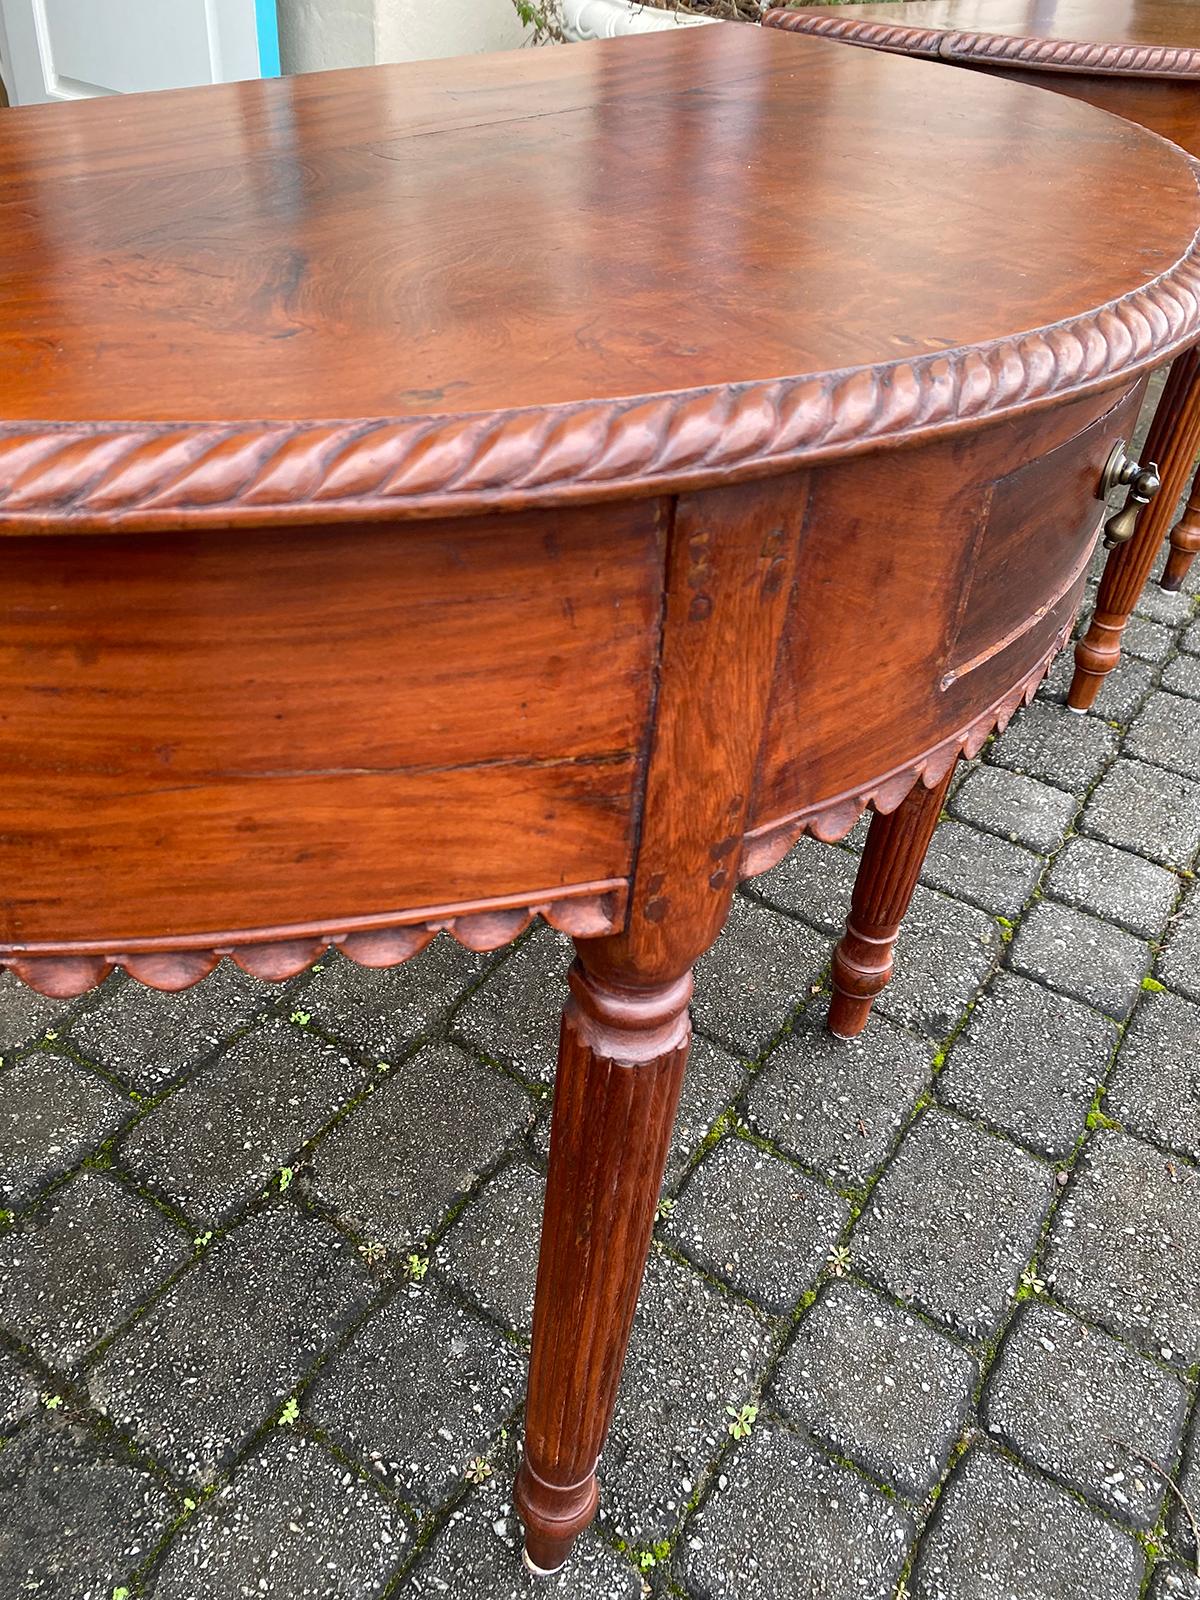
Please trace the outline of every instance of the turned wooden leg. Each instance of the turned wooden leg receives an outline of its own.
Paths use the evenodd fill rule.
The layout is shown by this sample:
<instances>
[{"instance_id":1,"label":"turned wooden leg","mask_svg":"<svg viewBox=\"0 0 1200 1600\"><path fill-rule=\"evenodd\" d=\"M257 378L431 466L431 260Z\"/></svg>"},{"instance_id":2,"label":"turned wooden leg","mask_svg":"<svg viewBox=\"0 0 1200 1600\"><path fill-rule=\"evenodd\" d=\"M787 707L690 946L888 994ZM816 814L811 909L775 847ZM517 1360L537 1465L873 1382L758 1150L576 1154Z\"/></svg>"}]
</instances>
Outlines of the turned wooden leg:
<instances>
[{"instance_id":1,"label":"turned wooden leg","mask_svg":"<svg viewBox=\"0 0 1200 1600\"><path fill-rule=\"evenodd\" d=\"M957 763L932 790L919 782L894 812L874 815L856 878L846 930L835 951L832 972L834 991L828 1015L828 1028L838 1037L853 1038L864 1030L874 1001L892 976L894 946L914 891Z\"/></svg>"},{"instance_id":2,"label":"turned wooden leg","mask_svg":"<svg viewBox=\"0 0 1200 1600\"><path fill-rule=\"evenodd\" d=\"M534 1574L553 1572L566 1562L576 1538L597 1514L598 1496L595 1469L612 1414L650 1240L689 1043L690 973L673 982L637 990L609 984L586 970L584 954L570 972L571 995L563 1016L553 1112L549 1169L537 1283L523 1458L515 1486L516 1506L526 1528L525 1563Z\"/></svg>"},{"instance_id":3,"label":"turned wooden leg","mask_svg":"<svg viewBox=\"0 0 1200 1600\"><path fill-rule=\"evenodd\" d=\"M1160 582L1161 589L1174 592L1181 588L1195 556L1200 550L1200 473L1195 480L1183 515L1171 531L1169 553Z\"/></svg>"},{"instance_id":4,"label":"turned wooden leg","mask_svg":"<svg viewBox=\"0 0 1200 1600\"><path fill-rule=\"evenodd\" d=\"M1122 634L1142 590L1200 450L1200 349L1191 349L1175 359L1139 459L1158 463L1162 486L1158 496L1141 512L1133 538L1109 553L1090 625L1075 648L1076 669L1068 698L1068 708L1081 713L1092 706L1105 678L1119 662Z\"/></svg>"}]
</instances>

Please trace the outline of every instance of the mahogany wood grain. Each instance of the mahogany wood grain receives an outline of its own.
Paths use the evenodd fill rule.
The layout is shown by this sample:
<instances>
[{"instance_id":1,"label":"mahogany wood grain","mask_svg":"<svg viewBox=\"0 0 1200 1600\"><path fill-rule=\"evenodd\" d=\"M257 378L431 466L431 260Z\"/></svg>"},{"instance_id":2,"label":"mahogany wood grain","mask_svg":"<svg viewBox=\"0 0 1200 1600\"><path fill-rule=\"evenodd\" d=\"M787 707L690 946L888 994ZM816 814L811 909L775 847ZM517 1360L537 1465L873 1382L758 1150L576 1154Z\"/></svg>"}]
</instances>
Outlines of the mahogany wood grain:
<instances>
[{"instance_id":1,"label":"mahogany wood grain","mask_svg":"<svg viewBox=\"0 0 1200 1600\"><path fill-rule=\"evenodd\" d=\"M635 823L633 803L652 686L665 545L663 506L652 499L610 511L544 512L404 530L375 525L339 531L262 531L250 552L241 533L8 540L4 547L5 626L0 631L0 755L7 777L0 795L0 941L35 951L49 943L108 942L127 948L159 934L184 937L301 923L348 927L348 919L506 898L525 890L622 879L627 874Z\"/></svg>"},{"instance_id":2,"label":"mahogany wood grain","mask_svg":"<svg viewBox=\"0 0 1200 1600\"><path fill-rule=\"evenodd\" d=\"M767 26L942 62L1081 100L1161 134L1200 159L1200 8L1191 0L1140 0L1118 5L1111 0L907 0L903 5L887 4L784 8L767 13ZM1163 576L1163 587L1179 588L1198 549L1188 529L1175 540ZM1154 516L1145 520L1155 528L1168 526L1176 501ZM1079 708L1092 702L1079 679L1071 703ZM1191 397L1185 415L1200 407L1199 392ZM1178 446L1168 441L1164 448L1174 454ZM1121 591L1128 585L1114 577Z\"/></svg>"},{"instance_id":3,"label":"mahogany wood grain","mask_svg":"<svg viewBox=\"0 0 1200 1600\"><path fill-rule=\"evenodd\" d=\"M859 947L894 936L950 771L1029 697L1072 624L1099 516L1099 471L1136 408L1146 374L1200 338L1200 194L1186 157L1142 129L1020 85L766 30L712 27L600 45L7 112L0 161L0 805L0 963L48 994L79 995L114 965L167 990L198 982L224 957L273 980L298 972L330 942L368 967L408 959L444 929L475 950L497 948L541 915L574 937L577 955L562 1030L518 1502L535 1568L558 1566L597 1507L595 1467L612 1414L688 1045L691 968L721 931L739 877L766 870L804 830L835 837L870 804L877 810L838 974L852 1026L887 973ZM780 158L803 128L804 160Z\"/></svg>"}]
</instances>

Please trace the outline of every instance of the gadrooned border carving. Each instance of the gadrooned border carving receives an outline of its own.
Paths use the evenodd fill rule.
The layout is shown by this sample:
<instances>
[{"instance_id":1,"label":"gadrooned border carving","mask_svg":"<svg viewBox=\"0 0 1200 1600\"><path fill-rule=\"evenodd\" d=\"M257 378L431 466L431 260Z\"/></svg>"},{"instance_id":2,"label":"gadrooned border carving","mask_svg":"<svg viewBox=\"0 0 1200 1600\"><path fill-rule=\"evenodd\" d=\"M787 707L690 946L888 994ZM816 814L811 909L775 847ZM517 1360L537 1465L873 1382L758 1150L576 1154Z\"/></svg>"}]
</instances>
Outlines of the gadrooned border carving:
<instances>
[{"instance_id":1,"label":"gadrooned border carving","mask_svg":"<svg viewBox=\"0 0 1200 1600\"><path fill-rule=\"evenodd\" d=\"M1020 705L1030 703L1054 659L1070 637L1074 622L1073 615L1055 637L1054 643L1036 666L1009 692L971 722L916 761L892 772L863 789L796 815L778 819L745 836L739 864L739 880L758 875L775 867L806 832L827 843L839 840L849 832L869 805L885 815L895 810L919 781L932 790L961 755L973 759L993 732L1004 730Z\"/></svg>"},{"instance_id":2,"label":"gadrooned border carving","mask_svg":"<svg viewBox=\"0 0 1200 1600\"><path fill-rule=\"evenodd\" d=\"M375 516L456 514L574 499L599 499L742 479L855 452L879 441L924 436L1064 398L1105 380L1115 382L1159 364L1200 335L1200 233L1183 259L1151 283L1080 317L1012 338L880 366L655 396L453 417L341 422L201 424L13 423L0 427L0 530L144 528L158 530L204 522L318 522Z\"/></svg>"},{"instance_id":3,"label":"gadrooned border carving","mask_svg":"<svg viewBox=\"0 0 1200 1600\"><path fill-rule=\"evenodd\" d=\"M169 940L146 941L148 947L46 954L11 950L0 953L0 963L32 989L55 998L75 998L96 986L118 965L147 987L174 992L198 984L226 956L251 975L278 982L301 973L332 946L363 967L380 968L401 964L422 951L443 930L472 951L491 951L511 942L539 916L557 930L579 937L597 937L616 932L623 926L628 888L623 881L600 893L539 900L528 904L437 915L398 925L342 930L335 925L241 944L233 940L201 948L171 948Z\"/></svg>"},{"instance_id":4,"label":"gadrooned border carving","mask_svg":"<svg viewBox=\"0 0 1200 1600\"><path fill-rule=\"evenodd\" d=\"M954 60L969 59L1026 66L1049 71L1177 78L1200 78L1200 49L1174 46L1154 46L1115 42L1092 42L928 28L845 17L833 17L785 9L769 10L762 21L772 28L851 41L875 49Z\"/></svg>"}]
</instances>

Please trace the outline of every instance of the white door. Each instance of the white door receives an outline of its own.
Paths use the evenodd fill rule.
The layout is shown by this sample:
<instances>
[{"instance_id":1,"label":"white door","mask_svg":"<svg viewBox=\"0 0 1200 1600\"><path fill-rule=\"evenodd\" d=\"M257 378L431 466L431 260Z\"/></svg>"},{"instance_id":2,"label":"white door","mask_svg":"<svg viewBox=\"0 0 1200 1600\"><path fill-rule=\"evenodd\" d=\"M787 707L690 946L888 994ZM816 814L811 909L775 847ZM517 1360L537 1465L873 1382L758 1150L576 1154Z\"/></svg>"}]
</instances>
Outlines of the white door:
<instances>
[{"instance_id":1,"label":"white door","mask_svg":"<svg viewBox=\"0 0 1200 1600\"><path fill-rule=\"evenodd\" d=\"M275 0L0 0L0 66L10 102L16 104L179 87L279 74Z\"/></svg>"}]
</instances>

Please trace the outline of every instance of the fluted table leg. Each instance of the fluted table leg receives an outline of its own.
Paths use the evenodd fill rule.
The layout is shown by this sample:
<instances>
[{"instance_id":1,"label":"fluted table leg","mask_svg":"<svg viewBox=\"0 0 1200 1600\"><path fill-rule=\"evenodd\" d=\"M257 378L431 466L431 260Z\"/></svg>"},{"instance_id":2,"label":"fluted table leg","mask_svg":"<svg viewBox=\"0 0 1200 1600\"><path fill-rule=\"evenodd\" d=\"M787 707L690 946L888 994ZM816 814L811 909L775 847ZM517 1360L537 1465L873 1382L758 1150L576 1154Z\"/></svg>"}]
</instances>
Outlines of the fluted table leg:
<instances>
[{"instance_id":1,"label":"fluted table leg","mask_svg":"<svg viewBox=\"0 0 1200 1600\"><path fill-rule=\"evenodd\" d=\"M890 980L893 969L893 950L952 779L955 764L932 790L919 782L895 811L873 816L856 879L846 930L834 953L832 976L834 991L828 1015L828 1027L837 1037L855 1038L865 1028L874 1000Z\"/></svg>"},{"instance_id":2,"label":"fluted table leg","mask_svg":"<svg viewBox=\"0 0 1200 1600\"><path fill-rule=\"evenodd\" d=\"M808 494L807 481L793 477L778 486L711 490L678 498L666 552L668 597L662 637L658 715L645 778L643 817L626 925L612 937L578 938L562 1025L534 1318L524 1449L514 1497L526 1530L525 1562L535 1573L557 1570L597 1510L596 1464L613 1411L650 1239L690 1037L687 1009L693 964L716 939L729 913L762 743L768 700L789 607Z\"/></svg>"},{"instance_id":3,"label":"fluted table leg","mask_svg":"<svg viewBox=\"0 0 1200 1600\"><path fill-rule=\"evenodd\" d=\"M1170 536L1170 548L1160 583L1162 589L1173 592L1180 590L1196 555L1200 550L1200 473L1194 482L1184 514L1172 529Z\"/></svg>"},{"instance_id":4,"label":"fluted table leg","mask_svg":"<svg viewBox=\"0 0 1200 1600\"><path fill-rule=\"evenodd\" d=\"M1105 678L1119 663L1122 635L1148 577L1200 449L1200 349L1193 348L1175 359L1148 434L1141 461L1158 463L1162 486L1156 498L1141 512L1133 538L1110 553L1105 566L1089 628L1075 648L1076 667L1068 698L1069 709L1083 713L1093 705Z\"/></svg>"},{"instance_id":5,"label":"fluted table leg","mask_svg":"<svg viewBox=\"0 0 1200 1600\"><path fill-rule=\"evenodd\" d=\"M516 1483L516 1505L526 1529L525 1562L536 1573L555 1571L567 1560L576 1536L591 1522L597 1507L596 1465L611 1418L649 1245L690 1038L687 1009L692 977L638 991L610 985L586 971L584 955L570 971L571 996L563 1016L555 1093L548 1180L535 1305L524 1455Z\"/></svg>"}]
</instances>

